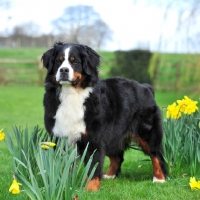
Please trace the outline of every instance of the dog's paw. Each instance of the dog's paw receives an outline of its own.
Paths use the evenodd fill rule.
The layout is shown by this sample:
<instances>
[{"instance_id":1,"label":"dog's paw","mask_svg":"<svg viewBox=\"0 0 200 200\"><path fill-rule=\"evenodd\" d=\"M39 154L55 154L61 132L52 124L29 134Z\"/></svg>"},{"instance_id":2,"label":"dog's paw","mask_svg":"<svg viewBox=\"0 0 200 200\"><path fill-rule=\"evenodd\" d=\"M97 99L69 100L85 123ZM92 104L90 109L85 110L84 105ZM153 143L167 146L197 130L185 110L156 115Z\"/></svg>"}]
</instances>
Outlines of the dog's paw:
<instances>
[{"instance_id":1,"label":"dog's paw","mask_svg":"<svg viewBox=\"0 0 200 200\"><path fill-rule=\"evenodd\" d=\"M88 183L86 190L87 191L93 191L94 192L99 190L100 186L100 179L97 177L93 179Z\"/></svg>"},{"instance_id":2,"label":"dog's paw","mask_svg":"<svg viewBox=\"0 0 200 200\"><path fill-rule=\"evenodd\" d=\"M103 175L103 179L113 179L117 176L115 175L110 175L112 176L105 174Z\"/></svg>"},{"instance_id":3,"label":"dog's paw","mask_svg":"<svg viewBox=\"0 0 200 200\"><path fill-rule=\"evenodd\" d=\"M153 177L153 183L164 183L165 181L165 179L159 179L155 177Z\"/></svg>"}]
</instances>

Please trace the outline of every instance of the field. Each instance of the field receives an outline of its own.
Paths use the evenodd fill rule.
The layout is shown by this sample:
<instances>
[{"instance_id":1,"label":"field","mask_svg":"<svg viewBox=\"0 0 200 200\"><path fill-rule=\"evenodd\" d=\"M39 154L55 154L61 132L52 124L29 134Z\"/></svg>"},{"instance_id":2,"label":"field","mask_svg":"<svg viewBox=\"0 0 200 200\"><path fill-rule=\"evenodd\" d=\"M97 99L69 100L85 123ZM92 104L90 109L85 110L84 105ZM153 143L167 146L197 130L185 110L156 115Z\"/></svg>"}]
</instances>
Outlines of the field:
<instances>
[{"instance_id":1,"label":"field","mask_svg":"<svg viewBox=\"0 0 200 200\"><path fill-rule=\"evenodd\" d=\"M200 88L199 84L200 68L200 54L181 54L157 53L153 55L154 61L150 67L150 71L153 76L153 82L154 88L158 91L162 91L188 93L192 93L198 95ZM0 84L8 85L9 84L16 84L25 83L31 85L42 85L45 71L44 69L42 70L40 61L41 57L45 50L46 49L30 49L26 48L24 49L0 49ZM100 78L106 78L110 76L110 69L116 67L115 60L115 52L99 52L101 59L100 74ZM9 62L9 59L16 59L19 61L16 63L12 62L8 63L5 63L5 57ZM122 76L122 74L118 74L118 76Z\"/></svg>"},{"instance_id":2,"label":"field","mask_svg":"<svg viewBox=\"0 0 200 200\"><path fill-rule=\"evenodd\" d=\"M79 199L88 200L94 199L99 200L108 200L113 199L118 200L137 199L135 200L144 199L157 199L155 200L181 199L185 200L192 199L199 199L200 195L199 191L192 191L189 187L189 176L186 174L182 174L175 177L170 176L166 183L162 184L152 184L152 169L150 161L143 161L148 158L140 152L133 150L128 150L125 155L125 160L122 166L122 172L119 177L114 180L103 180L101 186L101 191L94 193L80 191L78 194ZM43 128L43 107L42 102L44 91L43 87L38 87L37 84L33 85L17 84L13 83L7 86L0 86L0 129L4 128L5 131L12 132L12 126L16 125L24 127L27 125L30 131L36 124ZM0 141L0 200L25 200L26 198L23 192L18 195L13 195L8 192L8 188L10 187L12 180L12 161L8 151L5 146L4 142ZM156 100L161 109L171 103L178 99L182 99L184 94L177 93L161 92L156 92ZM104 63L100 70L102 70L101 77L107 77L110 63L113 62L113 54L109 52L102 52L102 59ZM42 54L43 50L38 49L30 53L31 50L21 51L16 52L13 49L13 55L17 58L22 58L31 59ZM9 52L3 54L0 50L0 58L7 57L11 53ZM105 159L104 172L108 166L108 159ZM195 177L199 180L200 180L200 177ZM189 93L187 95L191 97Z\"/></svg>"},{"instance_id":3,"label":"field","mask_svg":"<svg viewBox=\"0 0 200 200\"><path fill-rule=\"evenodd\" d=\"M157 61L156 59L157 67L154 76L154 85L157 90L162 91L174 91L179 92L194 93L198 93L200 88L199 86L200 64L200 55L198 54L154 54L154 59L156 55L158 59ZM152 66L155 70L154 66L155 66L154 63Z\"/></svg>"},{"instance_id":4,"label":"field","mask_svg":"<svg viewBox=\"0 0 200 200\"><path fill-rule=\"evenodd\" d=\"M164 184L152 184L151 162L141 161L148 158L138 151L130 150L125 154L125 161L122 166L122 172L118 179L112 180L106 180L102 181L101 190L97 193L89 193L79 192L80 199L120 199L175 199L198 199L199 195L198 191L191 191L188 184L189 182L189 176L170 177L170 179ZM0 93L1 127L7 131L11 132L13 125L21 126L25 127L27 125L30 131L36 124L43 128L43 111L42 100L44 91L42 87L32 86L0 86ZM4 143L1 141L0 150L0 158L1 162L0 173L0 199L5 200L12 200L25 199L23 192L16 196L9 194L8 189L12 181L11 157L5 147ZM166 105L174 101L179 98L183 98L181 94L160 93L156 93L156 98L160 106ZM105 171L108 166L108 162L106 158L105 167Z\"/></svg>"}]
</instances>

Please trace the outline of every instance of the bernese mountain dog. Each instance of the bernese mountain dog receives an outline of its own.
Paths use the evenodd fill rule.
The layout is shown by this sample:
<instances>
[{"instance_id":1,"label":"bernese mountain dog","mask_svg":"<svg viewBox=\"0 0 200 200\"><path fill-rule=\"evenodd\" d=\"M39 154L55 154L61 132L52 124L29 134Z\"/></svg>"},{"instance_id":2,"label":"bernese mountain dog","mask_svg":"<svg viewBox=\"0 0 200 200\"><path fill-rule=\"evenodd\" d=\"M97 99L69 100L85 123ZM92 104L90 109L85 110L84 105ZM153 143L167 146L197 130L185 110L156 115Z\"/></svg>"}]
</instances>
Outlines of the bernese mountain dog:
<instances>
[{"instance_id":1,"label":"bernese mountain dog","mask_svg":"<svg viewBox=\"0 0 200 200\"><path fill-rule=\"evenodd\" d=\"M96 191L100 188L100 181L104 178L115 178L120 171L121 165L124 159L124 151L129 148L133 140L139 145L145 154L149 155L152 161L153 171L153 182L165 182L167 172L163 156L162 139L163 135L161 115L159 108L154 99L154 90L149 84L141 84L133 80L122 78L109 78L104 80L100 80L98 74L98 67L100 64L100 56L91 48L85 45L56 42L53 47L44 53L42 57L43 64L47 69L47 74L45 80L45 91L43 103L45 112L44 117L45 126L48 133L52 136L63 137L67 137L69 145L77 144L80 155L82 154L87 144L89 144L84 163L87 163L91 155L95 152L91 166L91 170L97 162L98 165L93 177L87 186L87 190ZM103 176L103 165L105 156L109 156L110 166L106 173Z\"/></svg>"}]
</instances>

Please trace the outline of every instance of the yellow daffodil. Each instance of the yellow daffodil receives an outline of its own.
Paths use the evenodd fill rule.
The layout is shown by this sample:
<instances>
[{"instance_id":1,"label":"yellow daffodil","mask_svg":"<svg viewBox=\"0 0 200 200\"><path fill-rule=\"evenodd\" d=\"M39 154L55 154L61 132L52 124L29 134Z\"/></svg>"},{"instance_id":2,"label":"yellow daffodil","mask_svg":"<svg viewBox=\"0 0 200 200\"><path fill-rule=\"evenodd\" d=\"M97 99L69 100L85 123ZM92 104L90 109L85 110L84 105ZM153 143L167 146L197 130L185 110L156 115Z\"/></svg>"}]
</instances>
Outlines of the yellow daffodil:
<instances>
[{"instance_id":1,"label":"yellow daffodil","mask_svg":"<svg viewBox=\"0 0 200 200\"><path fill-rule=\"evenodd\" d=\"M178 106L176 106L174 110L171 115L171 116L173 119L177 119L181 117L180 107Z\"/></svg>"},{"instance_id":2,"label":"yellow daffodil","mask_svg":"<svg viewBox=\"0 0 200 200\"><path fill-rule=\"evenodd\" d=\"M167 107L167 111L166 116L168 119L170 117L174 119L177 119L181 117L180 108L180 107L175 104L177 103L174 103L172 104Z\"/></svg>"},{"instance_id":3,"label":"yellow daffodil","mask_svg":"<svg viewBox=\"0 0 200 200\"><path fill-rule=\"evenodd\" d=\"M187 114L191 114L195 112L197 109L198 111L198 107L195 105L199 102L196 101L194 101L190 103L185 109L184 113Z\"/></svg>"},{"instance_id":4,"label":"yellow daffodil","mask_svg":"<svg viewBox=\"0 0 200 200\"><path fill-rule=\"evenodd\" d=\"M200 190L200 181L196 181L195 177L191 177L190 179L190 183L189 184L192 190Z\"/></svg>"},{"instance_id":5,"label":"yellow daffodil","mask_svg":"<svg viewBox=\"0 0 200 200\"><path fill-rule=\"evenodd\" d=\"M167 110L166 117L169 118L174 110L176 106L176 104L174 103L170 105L167 107Z\"/></svg>"},{"instance_id":6,"label":"yellow daffodil","mask_svg":"<svg viewBox=\"0 0 200 200\"><path fill-rule=\"evenodd\" d=\"M184 112L186 107L187 107L187 105L185 101L183 100L177 100L177 102L180 108L180 112Z\"/></svg>"},{"instance_id":7,"label":"yellow daffodil","mask_svg":"<svg viewBox=\"0 0 200 200\"><path fill-rule=\"evenodd\" d=\"M19 183L18 184L17 180L14 179L9 189L9 193L10 192L13 194L19 194L20 192L19 185L23 185Z\"/></svg>"},{"instance_id":8,"label":"yellow daffodil","mask_svg":"<svg viewBox=\"0 0 200 200\"><path fill-rule=\"evenodd\" d=\"M195 101L192 100L186 96L183 96L185 97L181 100L177 100L177 104L179 105L176 105L176 102L175 102L167 107L167 111L166 116L168 118L170 117L174 119L177 119L181 117L181 113L187 114L189 115L193 113L197 110L198 110L197 103L199 102Z\"/></svg>"},{"instance_id":9,"label":"yellow daffodil","mask_svg":"<svg viewBox=\"0 0 200 200\"><path fill-rule=\"evenodd\" d=\"M198 111L198 107L196 106L198 102L196 101L191 100L191 99L186 96L183 97L185 98L181 100L177 100L177 102L180 107L180 111L185 113L186 114L191 114L195 112L197 109Z\"/></svg>"},{"instance_id":10,"label":"yellow daffodil","mask_svg":"<svg viewBox=\"0 0 200 200\"><path fill-rule=\"evenodd\" d=\"M1 129L0 132L0 141L4 140L5 136L5 132L4 134L3 129Z\"/></svg>"}]
</instances>

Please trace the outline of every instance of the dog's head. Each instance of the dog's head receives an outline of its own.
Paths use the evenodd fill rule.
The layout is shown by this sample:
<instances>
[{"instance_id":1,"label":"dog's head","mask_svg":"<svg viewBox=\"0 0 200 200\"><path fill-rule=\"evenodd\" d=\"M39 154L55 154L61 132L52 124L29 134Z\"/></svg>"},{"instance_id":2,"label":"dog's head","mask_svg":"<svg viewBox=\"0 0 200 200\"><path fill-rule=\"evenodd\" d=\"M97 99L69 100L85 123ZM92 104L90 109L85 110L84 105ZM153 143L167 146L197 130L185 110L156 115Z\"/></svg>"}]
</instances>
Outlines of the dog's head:
<instances>
[{"instance_id":1,"label":"dog's head","mask_svg":"<svg viewBox=\"0 0 200 200\"><path fill-rule=\"evenodd\" d=\"M85 87L94 85L98 79L98 72L97 68L100 64L100 57L94 50L87 46L83 45L58 42L54 44L53 48L50 49L42 55L43 64L47 69L47 76L46 81L50 81L62 85L71 85L75 87Z\"/></svg>"}]
</instances>

